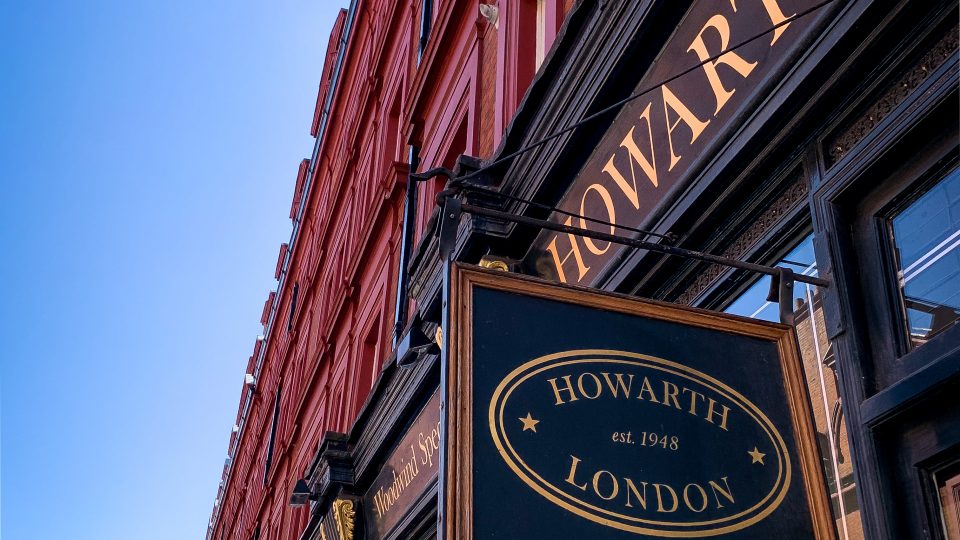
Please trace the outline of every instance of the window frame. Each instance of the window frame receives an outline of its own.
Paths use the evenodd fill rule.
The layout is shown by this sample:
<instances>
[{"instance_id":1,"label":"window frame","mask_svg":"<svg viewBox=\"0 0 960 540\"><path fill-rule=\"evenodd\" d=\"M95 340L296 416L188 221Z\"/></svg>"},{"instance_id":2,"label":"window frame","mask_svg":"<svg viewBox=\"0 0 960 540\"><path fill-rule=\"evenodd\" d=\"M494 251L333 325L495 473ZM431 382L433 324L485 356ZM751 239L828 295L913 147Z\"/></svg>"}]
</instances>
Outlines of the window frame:
<instances>
[{"instance_id":1,"label":"window frame","mask_svg":"<svg viewBox=\"0 0 960 540\"><path fill-rule=\"evenodd\" d=\"M936 522L925 510L922 474L916 467L932 453L948 450L949 438L937 442L924 438L950 423L937 404L955 379L947 371L952 351L944 344L960 339L959 325L913 351L913 362L924 365L893 384L880 389L875 350L885 348L888 359L901 347L876 342L877 330L869 327L880 324L889 329L900 313L876 308L900 301L897 281L889 278L891 255L878 239L886 237L888 226L870 218L915 194L922 177L942 158L957 151L957 111L956 55L946 61L835 163L827 165L825 139L820 139L808 160L814 175L812 200L816 252L821 274L832 282L825 296L828 336L833 343L841 375L841 395L847 408L846 414L864 520L864 531L868 538L899 537L905 530L917 530ZM864 283L864 263L874 271L870 283ZM860 238L853 233L858 214L861 221ZM892 171L913 170L897 179ZM898 437L906 431L924 436ZM889 497L894 490L899 494L899 501ZM875 261L887 261L885 270ZM930 362L920 360L930 354Z\"/></svg>"},{"instance_id":2,"label":"window frame","mask_svg":"<svg viewBox=\"0 0 960 540\"><path fill-rule=\"evenodd\" d=\"M276 434L279 422L280 410L280 404L282 385L278 385L275 395L272 422L266 452L264 467L263 484L267 486L270 476L271 468L275 446Z\"/></svg>"},{"instance_id":3,"label":"window frame","mask_svg":"<svg viewBox=\"0 0 960 540\"><path fill-rule=\"evenodd\" d=\"M843 204L849 217L854 255L862 277L859 284L858 296L865 314L865 322L859 329L865 338L864 366L871 373L872 386L867 393L874 395L894 386L935 361L941 356L939 346L957 336L957 327L942 332L920 347L911 348L904 303L897 276L898 268L895 243L891 226L892 217L915 201L960 163L955 143L947 138L937 147L927 147L909 163L880 175L875 175L881 168L877 167L861 177L860 181L874 180L878 184L860 192L860 203L853 203L848 199Z\"/></svg>"},{"instance_id":4,"label":"window frame","mask_svg":"<svg viewBox=\"0 0 960 540\"><path fill-rule=\"evenodd\" d=\"M897 300L895 308L899 309L902 335L900 342L901 348L900 353L902 358L915 352L924 346L915 346L911 343L909 318L906 303L906 294L899 282L900 278L899 274L901 265L893 227L894 218L909 208L941 182L946 180L951 174L960 174L960 159L956 156L948 156L948 159L942 160L932 168L927 171L885 208L880 213L885 223L877 223L884 226L883 232L887 236L888 242L885 251L888 255L888 273L889 285L895 289ZM931 341L950 330L944 330L930 338Z\"/></svg>"}]
</instances>

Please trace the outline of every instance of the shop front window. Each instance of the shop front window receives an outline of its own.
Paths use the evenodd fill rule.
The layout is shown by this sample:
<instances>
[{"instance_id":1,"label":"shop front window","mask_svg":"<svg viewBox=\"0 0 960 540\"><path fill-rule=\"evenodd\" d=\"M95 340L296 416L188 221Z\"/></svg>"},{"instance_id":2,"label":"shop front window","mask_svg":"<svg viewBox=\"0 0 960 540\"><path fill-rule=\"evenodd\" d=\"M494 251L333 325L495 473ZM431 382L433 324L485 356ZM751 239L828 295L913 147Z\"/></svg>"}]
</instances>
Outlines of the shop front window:
<instances>
[{"instance_id":1,"label":"shop front window","mask_svg":"<svg viewBox=\"0 0 960 540\"><path fill-rule=\"evenodd\" d=\"M896 254L897 276L910 348L916 348L954 325L960 317L960 169L958 167L890 220L890 227Z\"/></svg>"},{"instance_id":2,"label":"shop front window","mask_svg":"<svg viewBox=\"0 0 960 540\"><path fill-rule=\"evenodd\" d=\"M825 330L821 291L817 287L797 282L794 291L793 304L797 337L813 412L817 435L838 535L841 540L864 539L853 469L852 460L841 400L838 393L838 380L835 356ZM779 308L777 304L766 300L771 278L765 276L732 301L725 312L770 321L779 321ZM805 238L776 264L793 269L798 274L817 276L812 235Z\"/></svg>"}]
</instances>

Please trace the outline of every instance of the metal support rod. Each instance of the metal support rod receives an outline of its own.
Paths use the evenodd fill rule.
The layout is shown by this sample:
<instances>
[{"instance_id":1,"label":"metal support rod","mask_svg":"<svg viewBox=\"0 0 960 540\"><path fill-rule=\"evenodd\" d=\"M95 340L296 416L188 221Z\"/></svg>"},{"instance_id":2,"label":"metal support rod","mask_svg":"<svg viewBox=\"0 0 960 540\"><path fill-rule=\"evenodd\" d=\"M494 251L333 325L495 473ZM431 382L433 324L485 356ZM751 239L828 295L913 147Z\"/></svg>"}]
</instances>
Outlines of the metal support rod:
<instances>
[{"instance_id":1,"label":"metal support rod","mask_svg":"<svg viewBox=\"0 0 960 540\"><path fill-rule=\"evenodd\" d=\"M516 223L605 241L660 253L708 262L772 276L781 276L781 268L761 265L727 258L706 253L640 240L560 224L469 204L464 203L459 206L461 211L470 214L494 218ZM793 280L821 287L829 287L829 281L822 278L797 274L793 274ZM448 202L454 197L446 197Z\"/></svg>"}]
</instances>

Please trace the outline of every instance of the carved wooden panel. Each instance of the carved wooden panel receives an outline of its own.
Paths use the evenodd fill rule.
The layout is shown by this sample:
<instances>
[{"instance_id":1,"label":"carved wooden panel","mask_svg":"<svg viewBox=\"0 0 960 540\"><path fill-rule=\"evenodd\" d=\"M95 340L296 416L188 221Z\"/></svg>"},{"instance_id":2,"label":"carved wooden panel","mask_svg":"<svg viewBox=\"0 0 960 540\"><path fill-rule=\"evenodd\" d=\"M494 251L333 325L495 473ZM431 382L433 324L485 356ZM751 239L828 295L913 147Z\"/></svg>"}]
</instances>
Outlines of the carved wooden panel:
<instances>
[{"instance_id":1,"label":"carved wooden panel","mask_svg":"<svg viewBox=\"0 0 960 540\"><path fill-rule=\"evenodd\" d=\"M751 251L770 229L776 226L784 216L789 214L791 210L806 201L809 190L809 185L804 175L800 175L772 205L751 223L747 230L722 252L723 257L734 259L742 259ZM699 277L675 301L689 306L729 268L719 265L710 265L704 271L700 272Z\"/></svg>"}]
</instances>

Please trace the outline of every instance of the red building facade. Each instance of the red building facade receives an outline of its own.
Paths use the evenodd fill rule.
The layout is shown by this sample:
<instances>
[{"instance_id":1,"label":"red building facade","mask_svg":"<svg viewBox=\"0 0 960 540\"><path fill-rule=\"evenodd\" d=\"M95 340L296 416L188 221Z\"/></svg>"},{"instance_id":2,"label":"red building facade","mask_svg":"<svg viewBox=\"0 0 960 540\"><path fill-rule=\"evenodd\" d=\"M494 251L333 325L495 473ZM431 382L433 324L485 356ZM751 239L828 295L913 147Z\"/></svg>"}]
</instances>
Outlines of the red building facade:
<instances>
[{"instance_id":1,"label":"red building facade","mask_svg":"<svg viewBox=\"0 0 960 540\"><path fill-rule=\"evenodd\" d=\"M310 506L290 507L290 495L298 480L305 477L329 433L348 434L385 371L394 367L396 343L417 307L397 294L402 252L414 253L430 237L435 194L442 185L439 180L407 190L411 165L420 170L438 166L454 168L460 155L484 157L492 155L570 7L570 0L503 0L491 10L474 1L426 0L354 0L348 10L341 10L329 40L311 131L316 140L313 155L299 164L290 214L294 231L280 248L276 267L277 291L269 294L262 312L263 335L258 337L248 364L237 417L207 534L207 539L300 539L311 520Z\"/></svg>"}]
</instances>

